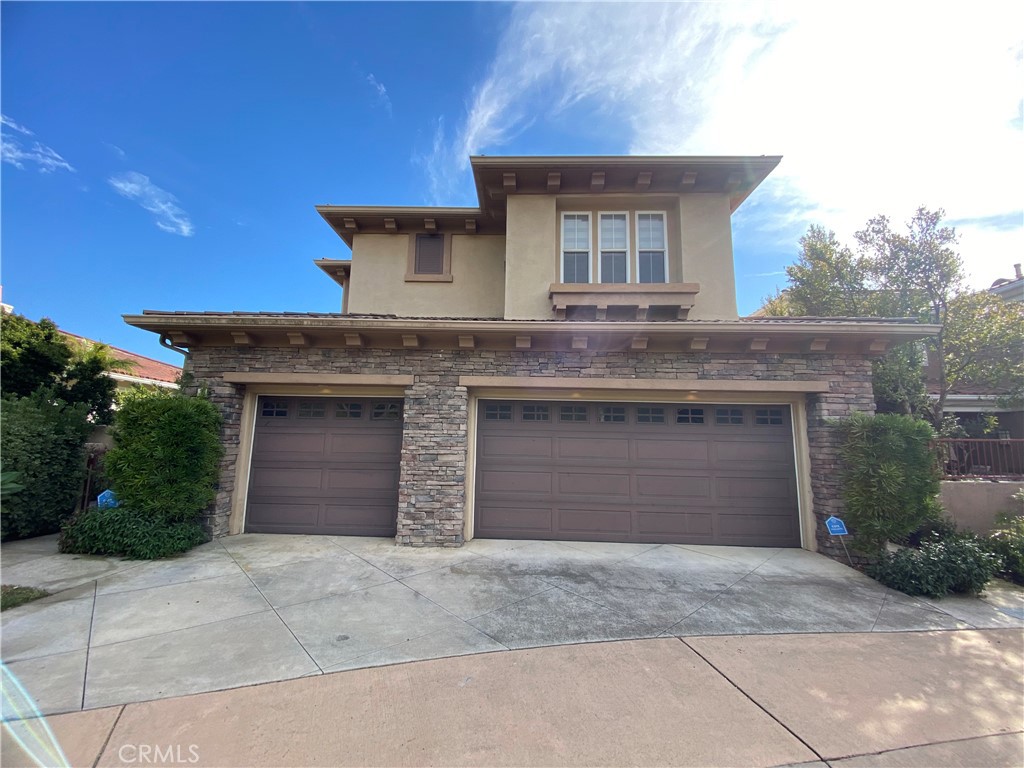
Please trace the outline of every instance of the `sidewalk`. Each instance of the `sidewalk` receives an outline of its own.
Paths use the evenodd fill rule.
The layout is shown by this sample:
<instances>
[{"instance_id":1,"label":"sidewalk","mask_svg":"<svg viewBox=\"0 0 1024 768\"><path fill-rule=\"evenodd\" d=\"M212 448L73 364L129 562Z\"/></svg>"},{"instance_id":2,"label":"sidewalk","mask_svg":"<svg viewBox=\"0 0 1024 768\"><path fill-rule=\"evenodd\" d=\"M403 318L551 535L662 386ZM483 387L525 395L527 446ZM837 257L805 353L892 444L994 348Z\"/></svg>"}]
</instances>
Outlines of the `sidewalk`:
<instances>
[{"instance_id":1,"label":"sidewalk","mask_svg":"<svg viewBox=\"0 0 1024 768\"><path fill-rule=\"evenodd\" d=\"M542 648L426 661L360 670L49 717L48 721L73 765L322 766L615 766L626 765L773 766L805 763L850 766L1019 766L1024 764L1024 634L1018 629L869 634L788 635L664 638ZM6 766L30 765L5 728L2 764ZM41 731L38 721L22 721L17 732L29 740Z\"/></svg>"}]
</instances>

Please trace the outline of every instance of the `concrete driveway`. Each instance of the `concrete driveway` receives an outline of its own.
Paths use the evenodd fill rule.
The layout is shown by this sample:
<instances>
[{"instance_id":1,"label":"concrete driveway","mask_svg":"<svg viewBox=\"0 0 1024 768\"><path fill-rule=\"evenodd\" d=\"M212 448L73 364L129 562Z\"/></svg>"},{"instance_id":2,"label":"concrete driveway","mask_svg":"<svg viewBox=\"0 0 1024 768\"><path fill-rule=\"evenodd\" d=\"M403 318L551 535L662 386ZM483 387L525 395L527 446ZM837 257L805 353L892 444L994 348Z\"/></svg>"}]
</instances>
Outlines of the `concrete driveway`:
<instances>
[{"instance_id":1,"label":"concrete driveway","mask_svg":"<svg viewBox=\"0 0 1024 768\"><path fill-rule=\"evenodd\" d=\"M967 598L921 601L887 590L851 568L802 550L631 544L571 543L478 540L460 549L397 548L390 539L256 535L242 535L214 541L174 560L147 562L57 554L54 537L2 545L2 582L61 591L2 614L2 657L44 713L68 712L401 662L532 647L673 636L941 630L1024 627L1023 592L993 584L988 601ZM23 716L4 701L3 718Z\"/></svg>"}]
</instances>

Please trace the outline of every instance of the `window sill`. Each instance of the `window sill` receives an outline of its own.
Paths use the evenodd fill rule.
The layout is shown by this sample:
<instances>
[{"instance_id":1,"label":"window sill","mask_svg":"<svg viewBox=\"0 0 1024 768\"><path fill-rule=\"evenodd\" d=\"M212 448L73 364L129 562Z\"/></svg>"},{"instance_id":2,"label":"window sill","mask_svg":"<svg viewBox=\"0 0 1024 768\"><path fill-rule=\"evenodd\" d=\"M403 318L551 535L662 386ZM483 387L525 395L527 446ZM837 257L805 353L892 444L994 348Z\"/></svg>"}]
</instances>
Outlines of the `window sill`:
<instances>
[{"instance_id":1,"label":"window sill","mask_svg":"<svg viewBox=\"0 0 1024 768\"><path fill-rule=\"evenodd\" d=\"M685 319L701 286L696 283L670 283L648 284L627 283L621 284L596 283L592 284L574 284L552 283L549 292L556 318L565 319L568 308L581 307L593 308L596 320L606 319L608 308L627 308L635 311L637 321L648 320L648 311L653 307L670 307L676 319Z\"/></svg>"},{"instance_id":2,"label":"window sill","mask_svg":"<svg viewBox=\"0 0 1024 768\"><path fill-rule=\"evenodd\" d=\"M453 276L450 274L423 274L407 273L405 276L405 282L444 282L449 283L453 282Z\"/></svg>"}]
</instances>

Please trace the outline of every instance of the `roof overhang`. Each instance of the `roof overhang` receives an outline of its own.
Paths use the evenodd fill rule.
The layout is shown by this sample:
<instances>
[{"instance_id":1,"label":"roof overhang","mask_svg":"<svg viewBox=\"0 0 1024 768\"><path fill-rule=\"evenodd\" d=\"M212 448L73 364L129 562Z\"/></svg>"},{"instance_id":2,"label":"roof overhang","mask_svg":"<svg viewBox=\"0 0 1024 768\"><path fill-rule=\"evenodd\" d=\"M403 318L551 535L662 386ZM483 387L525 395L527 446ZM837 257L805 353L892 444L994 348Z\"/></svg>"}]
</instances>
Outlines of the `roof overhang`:
<instances>
[{"instance_id":1,"label":"roof overhang","mask_svg":"<svg viewBox=\"0 0 1024 768\"><path fill-rule=\"evenodd\" d=\"M897 344L937 335L941 326L887 321L870 322L785 321L669 321L659 322L451 319L396 318L331 315L151 312L124 316L125 323L166 336L178 347L222 346L298 346L346 348L463 349L638 351L689 353L805 353L881 355Z\"/></svg>"},{"instance_id":2,"label":"roof overhang","mask_svg":"<svg viewBox=\"0 0 1024 768\"><path fill-rule=\"evenodd\" d=\"M351 272L351 260L323 259L314 260L314 264L323 271L340 286L344 287L349 279Z\"/></svg>"},{"instance_id":3,"label":"roof overhang","mask_svg":"<svg viewBox=\"0 0 1024 768\"><path fill-rule=\"evenodd\" d=\"M509 194L610 195L647 194L711 193L728 195L731 210L735 211L781 161L781 156L476 156L470 158L479 207L344 206L318 205L315 209L350 248L356 233L389 234L408 232L430 232L484 234L504 234L507 201Z\"/></svg>"}]
</instances>

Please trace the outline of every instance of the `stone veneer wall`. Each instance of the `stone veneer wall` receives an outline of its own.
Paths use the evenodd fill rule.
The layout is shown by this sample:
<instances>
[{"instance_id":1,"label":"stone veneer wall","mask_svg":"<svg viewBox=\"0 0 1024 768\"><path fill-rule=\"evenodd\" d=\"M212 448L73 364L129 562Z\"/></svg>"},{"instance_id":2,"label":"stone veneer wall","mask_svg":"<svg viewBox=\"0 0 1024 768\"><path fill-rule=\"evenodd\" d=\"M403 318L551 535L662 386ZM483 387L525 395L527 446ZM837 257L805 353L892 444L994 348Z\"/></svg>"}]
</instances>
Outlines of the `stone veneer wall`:
<instances>
[{"instance_id":1,"label":"stone veneer wall","mask_svg":"<svg viewBox=\"0 0 1024 768\"><path fill-rule=\"evenodd\" d=\"M239 445L240 418L245 386L224 383L223 372L413 374L415 382L406 392L398 513L398 543L416 546L460 546L463 542L463 519L468 438L467 427L468 392L457 384L459 375L530 376L546 377L747 380L827 380L830 393L808 396L807 407L812 483L819 550L831 556L843 556L842 546L825 532L823 521L829 514L840 514L837 443L826 421L857 411L874 412L870 359L859 355L738 353L694 353L574 351L570 352L459 350L198 347L185 365L198 383L206 385L224 417L224 454L216 502L207 515L207 529L215 536L226 535Z\"/></svg>"}]
</instances>

